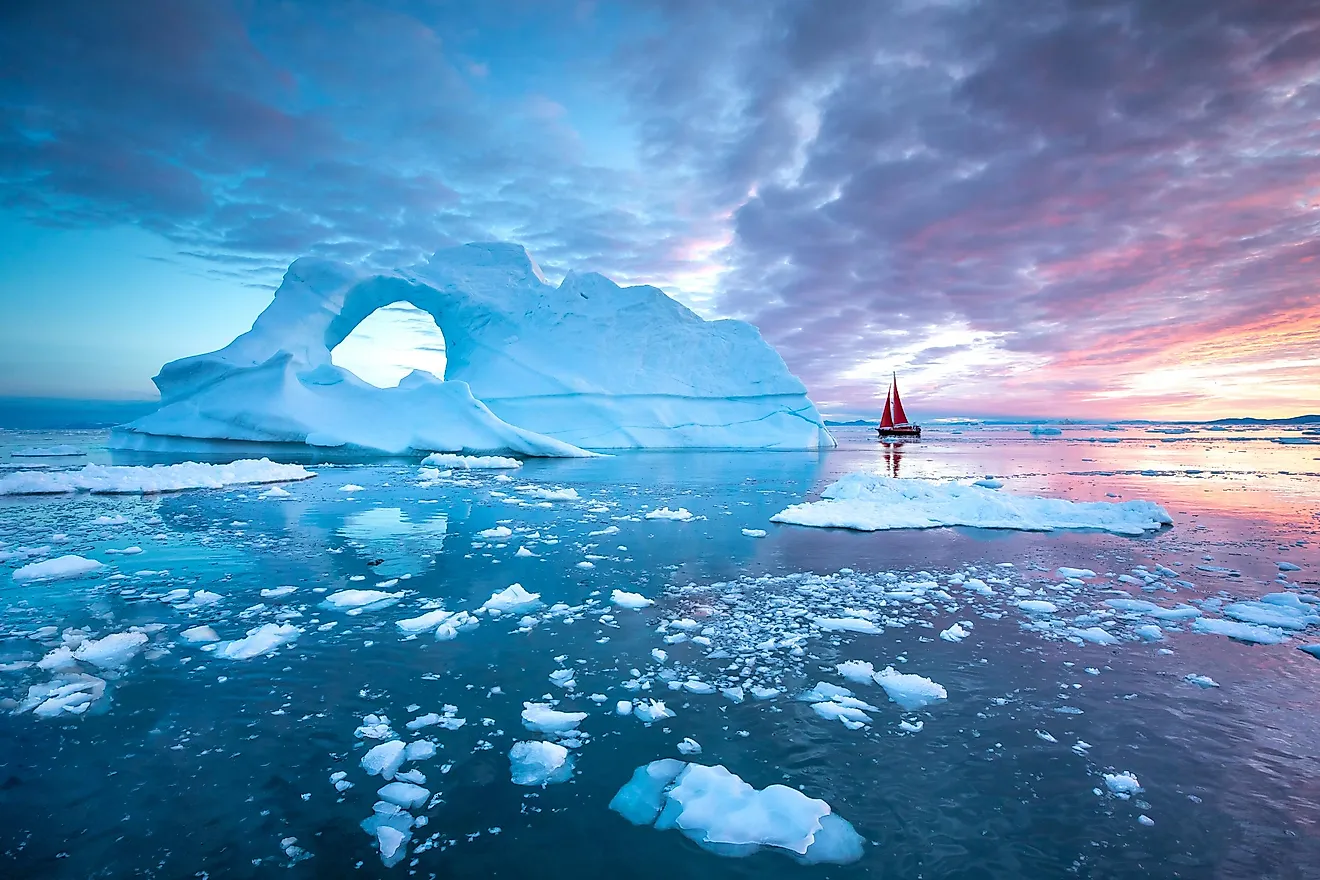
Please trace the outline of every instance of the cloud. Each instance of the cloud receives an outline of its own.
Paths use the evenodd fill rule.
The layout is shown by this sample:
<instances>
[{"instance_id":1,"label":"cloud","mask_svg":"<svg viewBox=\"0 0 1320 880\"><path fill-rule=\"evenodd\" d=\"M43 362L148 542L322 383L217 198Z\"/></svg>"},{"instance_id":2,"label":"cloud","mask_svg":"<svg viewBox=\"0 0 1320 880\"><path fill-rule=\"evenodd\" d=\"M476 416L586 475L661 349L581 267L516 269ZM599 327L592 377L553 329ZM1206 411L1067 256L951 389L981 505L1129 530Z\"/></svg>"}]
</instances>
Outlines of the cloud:
<instances>
[{"instance_id":1,"label":"cloud","mask_svg":"<svg viewBox=\"0 0 1320 880\"><path fill-rule=\"evenodd\" d=\"M617 8L589 3L494 2L466 8L394 0L337 4L142 1L128 6L58 0L5 6L0 16L0 207L49 224L133 223L165 236L227 276L267 284L275 269L304 252L391 267L457 242L505 237L526 243L553 278L569 268L601 271L623 281L662 283L708 313L753 320L822 403L856 410L880 407L878 378L900 369L913 404L951 411L997 404L1025 412L1118 412L1153 370L1184 376L1190 390L1145 398L1152 407L1215 402L1206 376L1297 376L1320 317L1314 232L1320 219L1320 6L1300 0L1048 0L1027 4L943 0L659 2ZM1195 376L1172 371L1190 357L1205 369ZM1293 404L1320 406L1316 390Z\"/></svg>"}]
</instances>

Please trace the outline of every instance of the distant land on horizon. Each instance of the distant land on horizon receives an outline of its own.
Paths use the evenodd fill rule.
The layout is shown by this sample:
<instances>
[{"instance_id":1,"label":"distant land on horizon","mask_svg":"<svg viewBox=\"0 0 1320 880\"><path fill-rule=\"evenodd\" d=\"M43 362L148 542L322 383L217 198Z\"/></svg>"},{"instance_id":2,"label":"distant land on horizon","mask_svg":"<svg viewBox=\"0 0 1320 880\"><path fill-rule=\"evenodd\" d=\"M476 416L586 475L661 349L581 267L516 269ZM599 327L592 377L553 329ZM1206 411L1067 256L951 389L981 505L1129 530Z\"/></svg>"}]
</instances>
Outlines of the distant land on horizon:
<instances>
[{"instance_id":1,"label":"distant land on horizon","mask_svg":"<svg viewBox=\"0 0 1320 880\"><path fill-rule=\"evenodd\" d=\"M89 399L26 397L0 397L0 430L78 430L110 428L139 418L159 408L159 400ZM918 423L949 425L972 423L995 425L1033 424L1072 425L1116 424L1121 425L1163 424L1168 425L1241 425L1280 426L1320 424L1320 414L1307 414L1288 418L1268 419L1249 417L1228 417L1210 420L1142 419L1081 419L1014 417L951 417L919 419ZM830 427L878 426L879 418L842 419L825 416L824 423Z\"/></svg>"},{"instance_id":2,"label":"distant land on horizon","mask_svg":"<svg viewBox=\"0 0 1320 880\"><path fill-rule=\"evenodd\" d=\"M1089 419L1010 417L988 417L980 418L948 417L927 420L927 424L938 424L945 426L970 423L997 425L1033 425L1037 424L1086 426L1095 425L1271 425L1278 426L1320 424L1320 414L1307 414L1286 418L1270 419L1251 417L1227 417L1209 420L1145 419ZM877 426L880 418L864 418L841 420L824 417L824 424L829 427L844 427Z\"/></svg>"}]
</instances>

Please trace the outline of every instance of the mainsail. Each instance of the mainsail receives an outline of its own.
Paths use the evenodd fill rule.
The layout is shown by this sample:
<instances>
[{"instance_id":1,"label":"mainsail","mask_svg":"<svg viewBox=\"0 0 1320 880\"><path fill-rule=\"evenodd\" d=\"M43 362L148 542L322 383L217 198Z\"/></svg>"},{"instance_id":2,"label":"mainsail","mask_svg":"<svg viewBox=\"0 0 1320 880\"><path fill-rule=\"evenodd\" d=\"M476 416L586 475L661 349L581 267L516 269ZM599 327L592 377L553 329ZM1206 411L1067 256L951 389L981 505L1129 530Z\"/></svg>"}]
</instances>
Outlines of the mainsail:
<instances>
[{"instance_id":1,"label":"mainsail","mask_svg":"<svg viewBox=\"0 0 1320 880\"><path fill-rule=\"evenodd\" d=\"M896 381L896 373L893 378L892 395L894 406L893 415L894 423L898 425L907 425L908 421L900 399Z\"/></svg>"}]
</instances>

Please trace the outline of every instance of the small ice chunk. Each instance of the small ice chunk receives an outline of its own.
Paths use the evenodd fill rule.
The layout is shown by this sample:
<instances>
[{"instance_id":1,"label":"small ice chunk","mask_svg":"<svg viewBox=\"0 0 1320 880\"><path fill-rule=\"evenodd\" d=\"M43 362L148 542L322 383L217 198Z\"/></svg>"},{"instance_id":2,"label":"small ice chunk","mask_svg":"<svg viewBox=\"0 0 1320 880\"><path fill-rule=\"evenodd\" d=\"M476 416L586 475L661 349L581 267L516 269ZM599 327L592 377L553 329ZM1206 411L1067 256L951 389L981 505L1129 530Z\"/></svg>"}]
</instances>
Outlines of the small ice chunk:
<instances>
[{"instance_id":1,"label":"small ice chunk","mask_svg":"<svg viewBox=\"0 0 1320 880\"><path fill-rule=\"evenodd\" d=\"M270 623L248 630L245 638L233 641L218 643L214 655L226 659L241 661L272 653L284 644L293 642L302 633L301 629L290 624L277 624Z\"/></svg>"},{"instance_id":2,"label":"small ice chunk","mask_svg":"<svg viewBox=\"0 0 1320 880\"><path fill-rule=\"evenodd\" d=\"M496 527L485 529L478 532L479 536L489 539L501 539L510 537L513 533L511 529L505 526L496 526Z\"/></svg>"},{"instance_id":3,"label":"small ice chunk","mask_svg":"<svg viewBox=\"0 0 1320 880\"><path fill-rule=\"evenodd\" d=\"M544 741L525 741L515 743L509 753L512 782L517 785L540 786L562 782L571 777L573 768L573 760L567 749L560 744Z\"/></svg>"},{"instance_id":4,"label":"small ice chunk","mask_svg":"<svg viewBox=\"0 0 1320 880\"><path fill-rule=\"evenodd\" d=\"M563 712L555 710L547 703L524 702L524 708L521 715L524 726L534 732L556 734L566 733L575 730L581 722L587 718L587 712Z\"/></svg>"},{"instance_id":5,"label":"small ice chunk","mask_svg":"<svg viewBox=\"0 0 1320 880\"><path fill-rule=\"evenodd\" d=\"M1017 602L1017 607L1021 610L1029 614L1036 615L1046 615L1055 613L1058 609L1055 604L1044 600L1025 600Z\"/></svg>"},{"instance_id":6,"label":"small ice chunk","mask_svg":"<svg viewBox=\"0 0 1320 880\"><path fill-rule=\"evenodd\" d=\"M181 631L180 636L186 641L192 643L206 643L219 641L220 637L212 627L204 625L200 625Z\"/></svg>"},{"instance_id":7,"label":"small ice chunk","mask_svg":"<svg viewBox=\"0 0 1320 880\"><path fill-rule=\"evenodd\" d=\"M673 511L667 507L661 507L648 511L645 515L645 519L652 520L666 520L686 522L693 519L693 514L685 508L681 507Z\"/></svg>"},{"instance_id":8,"label":"small ice chunk","mask_svg":"<svg viewBox=\"0 0 1320 880\"><path fill-rule=\"evenodd\" d=\"M325 608L343 611L378 610L393 604L405 595L403 592L392 593L380 590L362 589L347 589L333 593L326 597L322 604Z\"/></svg>"},{"instance_id":9,"label":"small ice chunk","mask_svg":"<svg viewBox=\"0 0 1320 880\"><path fill-rule=\"evenodd\" d=\"M86 641L73 653L73 657L103 669L112 669L125 666L149 640L145 633L137 632L122 632L108 635L98 640Z\"/></svg>"},{"instance_id":10,"label":"small ice chunk","mask_svg":"<svg viewBox=\"0 0 1320 880\"><path fill-rule=\"evenodd\" d=\"M503 590L494 592L488 600L482 605L480 610L497 614L518 612L540 605L540 594L527 592L521 584L515 583Z\"/></svg>"},{"instance_id":11,"label":"small ice chunk","mask_svg":"<svg viewBox=\"0 0 1320 880\"><path fill-rule=\"evenodd\" d=\"M381 800L407 810L415 809L424 805L430 797L430 790L409 782L395 781L387 783L376 792Z\"/></svg>"},{"instance_id":12,"label":"small ice chunk","mask_svg":"<svg viewBox=\"0 0 1320 880\"><path fill-rule=\"evenodd\" d=\"M638 610L653 605L654 601L638 593L628 592L618 589L614 589L611 595L611 602L616 606L627 609Z\"/></svg>"},{"instance_id":13,"label":"small ice chunk","mask_svg":"<svg viewBox=\"0 0 1320 880\"><path fill-rule=\"evenodd\" d=\"M1136 777L1132 773L1126 771L1116 774L1103 774L1104 783L1112 793L1125 797L1143 790Z\"/></svg>"},{"instance_id":14,"label":"small ice chunk","mask_svg":"<svg viewBox=\"0 0 1320 880\"><path fill-rule=\"evenodd\" d=\"M922 708L932 703L947 699L947 692L945 688L932 680L918 675L900 673L888 666L884 671L875 674L874 679L886 692L889 698L906 710L911 711Z\"/></svg>"},{"instance_id":15,"label":"small ice chunk","mask_svg":"<svg viewBox=\"0 0 1320 880\"><path fill-rule=\"evenodd\" d=\"M767 531L763 529L751 529L745 528L740 531L745 537L759 538L763 538L767 536Z\"/></svg>"},{"instance_id":16,"label":"small ice chunk","mask_svg":"<svg viewBox=\"0 0 1320 880\"><path fill-rule=\"evenodd\" d=\"M647 724L669 717L675 717L675 713L666 707L665 702L653 700L637 701L632 714L643 722Z\"/></svg>"},{"instance_id":17,"label":"small ice chunk","mask_svg":"<svg viewBox=\"0 0 1320 880\"><path fill-rule=\"evenodd\" d=\"M691 738L684 738L677 746L677 750L684 755L693 755L702 753L702 748L698 742Z\"/></svg>"},{"instance_id":18,"label":"small ice chunk","mask_svg":"<svg viewBox=\"0 0 1320 880\"><path fill-rule=\"evenodd\" d=\"M960 623L955 623L940 633L940 638L946 641L955 643L961 641L971 634Z\"/></svg>"},{"instance_id":19,"label":"small ice chunk","mask_svg":"<svg viewBox=\"0 0 1320 880\"><path fill-rule=\"evenodd\" d=\"M1219 684L1210 677L1198 674L1189 674L1184 677L1184 680L1190 683L1206 689L1213 688L1220 688Z\"/></svg>"},{"instance_id":20,"label":"small ice chunk","mask_svg":"<svg viewBox=\"0 0 1320 880\"><path fill-rule=\"evenodd\" d=\"M378 775L387 780L393 779L395 773L401 766L405 759L405 744L399 740L393 740L375 746L364 755L361 760L362 769L370 775Z\"/></svg>"}]
</instances>

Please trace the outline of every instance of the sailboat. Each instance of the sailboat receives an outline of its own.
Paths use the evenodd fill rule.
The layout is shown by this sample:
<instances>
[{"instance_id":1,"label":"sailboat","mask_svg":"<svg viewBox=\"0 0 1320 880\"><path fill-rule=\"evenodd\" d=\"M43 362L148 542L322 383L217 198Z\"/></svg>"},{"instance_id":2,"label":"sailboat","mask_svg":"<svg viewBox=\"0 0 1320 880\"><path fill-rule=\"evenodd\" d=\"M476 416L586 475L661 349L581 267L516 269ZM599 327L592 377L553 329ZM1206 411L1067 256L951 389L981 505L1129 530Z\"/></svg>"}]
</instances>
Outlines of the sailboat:
<instances>
[{"instance_id":1,"label":"sailboat","mask_svg":"<svg viewBox=\"0 0 1320 880\"><path fill-rule=\"evenodd\" d=\"M882 418L877 430L880 439L918 439L921 435L921 427L909 422L903 408L898 389L895 374L887 398Z\"/></svg>"}]
</instances>

